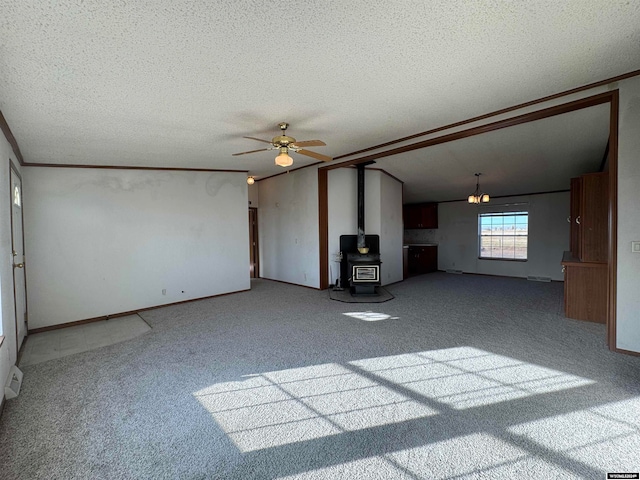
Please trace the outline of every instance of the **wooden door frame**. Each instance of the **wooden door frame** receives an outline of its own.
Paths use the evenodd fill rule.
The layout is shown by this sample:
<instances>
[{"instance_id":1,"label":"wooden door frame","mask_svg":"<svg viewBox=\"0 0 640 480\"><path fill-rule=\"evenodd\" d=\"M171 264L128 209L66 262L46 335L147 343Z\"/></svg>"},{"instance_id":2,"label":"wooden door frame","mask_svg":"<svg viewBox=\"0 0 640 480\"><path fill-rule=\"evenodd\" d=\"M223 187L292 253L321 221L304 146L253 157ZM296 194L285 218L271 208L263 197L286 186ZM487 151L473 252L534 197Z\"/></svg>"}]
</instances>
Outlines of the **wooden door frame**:
<instances>
[{"instance_id":1,"label":"wooden door frame","mask_svg":"<svg viewBox=\"0 0 640 480\"><path fill-rule=\"evenodd\" d=\"M609 162L609 173L608 238L608 316L606 321L607 335L607 343L610 350L622 353L624 351L617 348L617 269L618 211L618 160L619 96L619 89L610 92L610 132L608 148L610 157Z\"/></svg>"},{"instance_id":2,"label":"wooden door frame","mask_svg":"<svg viewBox=\"0 0 640 480\"><path fill-rule=\"evenodd\" d=\"M249 227L253 229L252 235L255 242L254 259L254 267L253 278L260 278L260 273L259 250L259 241L258 218L258 207L249 207L249 212L253 212L255 216L255 225ZM251 244L250 248L254 248Z\"/></svg>"},{"instance_id":3,"label":"wooden door frame","mask_svg":"<svg viewBox=\"0 0 640 480\"><path fill-rule=\"evenodd\" d=\"M357 158L341 163L328 165L318 169L319 231L319 267L320 289L327 289L329 285L328 264L328 170L369 162L376 159L395 155L493 131L587 108L608 103L610 107L609 124L609 145L610 159L609 163L608 242L608 289L607 344L610 350L622 353L630 353L616 348L617 300L617 223L618 209L617 205L618 179L618 137L619 89L589 96L566 103L553 106L467 129ZM581 89L575 89L553 97L558 98L596 87L592 85ZM506 110L511 111L538 103L552 100L551 97L539 101L531 102ZM504 113L503 110L481 117L486 118ZM450 126L435 130L439 131L454 127ZM459 122L459 126L468 122Z\"/></svg>"},{"instance_id":4,"label":"wooden door frame","mask_svg":"<svg viewBox=\"0 0 640 480\"><path fill-rule=\"evenodd\" d=\"M23 179L14 162L10 158L9 163L9 204L10 214L11 236L11 244L12 254L16 249L14 244L13 201L13 194L12 173L20 180L20 200L21 204L20 209L20 222L22 230L22 253L24 266L23 268L24 276L25 324L25 337L28 336L28 315L27 274L25 245L24 224L24 206ZM18 357L19 351L19 346L18 341L19 337L18 328L17 294L16 289L14 261L12 257L12 278L14 305L15 333L16 353Z\"/></svg>"}]
</instances>

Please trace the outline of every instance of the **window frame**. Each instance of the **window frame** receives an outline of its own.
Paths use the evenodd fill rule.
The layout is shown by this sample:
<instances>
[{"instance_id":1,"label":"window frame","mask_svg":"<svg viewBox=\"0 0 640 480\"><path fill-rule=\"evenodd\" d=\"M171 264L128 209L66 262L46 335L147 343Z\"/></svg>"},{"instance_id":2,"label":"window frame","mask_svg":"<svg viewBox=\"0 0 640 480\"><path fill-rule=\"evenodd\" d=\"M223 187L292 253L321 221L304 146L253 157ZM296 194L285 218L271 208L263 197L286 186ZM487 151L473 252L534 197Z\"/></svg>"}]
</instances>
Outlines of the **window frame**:
<instances>
[{"instance_id":1,"label":"window frame","mask_svg":"<svg viewBox=\"0 0 640 480\"><path fill-rule=\"evenodd\" d=\"M527 210L520 209L515 211L497 211L478 213L477 218L477 256L478 260L500 261L515 262L527 262L529 259L529 228L530 212ZM501 217L508 216L526 216L527 220L527 235L518 235L527 239L526 254L526 258L516 258L490 257L482 256L482 226L481 219L486 217L497 216ZM513 235L506 235L494 235L497 237L510 237Z\"/></svg>"}]
</instances>

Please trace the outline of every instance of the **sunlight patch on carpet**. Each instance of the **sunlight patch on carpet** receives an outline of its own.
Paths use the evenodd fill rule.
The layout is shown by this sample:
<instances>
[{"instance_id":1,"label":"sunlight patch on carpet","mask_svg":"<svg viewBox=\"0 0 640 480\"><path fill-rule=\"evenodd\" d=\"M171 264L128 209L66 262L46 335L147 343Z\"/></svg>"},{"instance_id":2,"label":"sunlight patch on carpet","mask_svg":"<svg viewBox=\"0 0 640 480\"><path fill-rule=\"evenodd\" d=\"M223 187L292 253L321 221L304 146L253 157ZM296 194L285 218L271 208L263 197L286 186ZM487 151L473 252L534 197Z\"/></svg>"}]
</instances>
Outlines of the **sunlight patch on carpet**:
<instances>
[{"instance_id":1,"label":"sunlight patch on carpet","mask_svg":"<svg viewBox=\"0 0 640 480\"><path fill-rule=\"evenodd\" d=\"M637 472L640 468L640 458L637 451L633 453L640 441L640 398L636 398L581 410L511 426L507 431L545 448L560 452L566 457L604 471L612 471ZM628 459L634 457L638 460L632 465L628 465Z\"/></svg>"},{"instance_id":2,"label":"sunlight patch on carpet","mask_svg":"<svg viewBox=\"0 0 640 480\"><path fill-rule=\"evenodd\" d=\"M538 394L579 387L595 383L590 380L470 347L454 348L357 360L343 364L332 363L247 375L236 381L214 384L193 394L242 452L261 450L314 439L437 416L448 412L510 401Z\"/></svg>"},{"instance_id":3,"label":"sunlight patch on carpet","mask_svg":"<svg viewBox=\"0 0 640 480\"><path fill-rule=\"evenodd\" d=\"M387 314L369 311L363 312L347 312L343 313L344 315L361 320L369 322L381 321L386 320L396 320L400 317L393 317Z\"/></svg>"},{"instance_id":4,"label":"sunlight patch on carpet","mask_svg":"<svg viewBox=\"0 0 640 480\"><path fill-rule=\"evenodd\" d=\"M380 359L363 360L351 363L380 378L414 392L419 396L433 400L455 409L467 409L527 397L534 395L584 386L595 383L591 380L469 347L454 348L409 354L394 357L392 362L382 363Z\"/></svg>"}]
</instances>

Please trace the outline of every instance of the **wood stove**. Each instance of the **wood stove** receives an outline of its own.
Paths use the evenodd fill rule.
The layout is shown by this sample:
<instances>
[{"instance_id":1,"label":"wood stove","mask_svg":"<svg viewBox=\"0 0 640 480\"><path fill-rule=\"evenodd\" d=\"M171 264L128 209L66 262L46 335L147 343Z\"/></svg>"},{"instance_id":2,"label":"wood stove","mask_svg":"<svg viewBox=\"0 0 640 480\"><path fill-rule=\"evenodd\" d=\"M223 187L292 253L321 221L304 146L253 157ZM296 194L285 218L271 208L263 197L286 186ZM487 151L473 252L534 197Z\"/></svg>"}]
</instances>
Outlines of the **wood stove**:
<instances>
[{"instance_id":1,"label":"wood stove","mask_svg":"<svg viewBox=\"0 0 640 480\"><path fill-rule=\"evenodd\" d=\"M380 270L381 262L379 253L369 253L363 254L359 253L351 253L347 254L347 260L349 272L349 283L352 295L376 295L375 287L381 285L380 276Z\"/></svg>"}]
</instances>

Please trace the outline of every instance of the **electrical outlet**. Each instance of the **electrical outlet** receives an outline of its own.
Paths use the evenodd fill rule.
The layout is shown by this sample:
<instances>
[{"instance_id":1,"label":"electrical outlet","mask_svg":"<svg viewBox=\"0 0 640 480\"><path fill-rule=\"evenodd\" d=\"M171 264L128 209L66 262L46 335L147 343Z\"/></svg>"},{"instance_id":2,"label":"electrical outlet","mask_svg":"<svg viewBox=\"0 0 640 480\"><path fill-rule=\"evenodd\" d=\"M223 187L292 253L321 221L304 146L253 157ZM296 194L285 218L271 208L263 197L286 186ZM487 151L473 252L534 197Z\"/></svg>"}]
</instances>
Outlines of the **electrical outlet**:
<instances>
[{"instance_id":1,"label":"electrical outlet","mask_svg":"<svg viewBox=\"0 0 640 480\"><path fill-rule=\"evenodd\" d=\"M162 295L166 295L166 289L162 289Z\"/></svg>"},{"instance_id":2,"label":"electrical outlet","mask_svg":"<svg viewBox=\"0 0 640 480\"><path fill-rule=\"evenodd\" d=\"M631 249L632 253L640 253L640 241L632 241L631 244Z\"/></svg>"}]
</instances>

